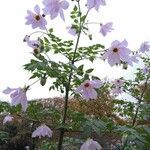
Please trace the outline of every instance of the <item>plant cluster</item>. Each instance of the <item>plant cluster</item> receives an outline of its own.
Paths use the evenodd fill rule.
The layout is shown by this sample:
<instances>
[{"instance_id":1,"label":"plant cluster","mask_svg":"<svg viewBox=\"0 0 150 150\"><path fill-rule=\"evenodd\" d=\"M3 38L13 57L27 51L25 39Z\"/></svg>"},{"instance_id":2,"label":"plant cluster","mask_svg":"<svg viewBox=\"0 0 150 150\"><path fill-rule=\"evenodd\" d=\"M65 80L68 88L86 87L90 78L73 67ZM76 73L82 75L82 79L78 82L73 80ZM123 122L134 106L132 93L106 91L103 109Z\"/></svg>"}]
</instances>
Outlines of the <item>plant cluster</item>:
<instances>
[{"instance_id":1,"label":"plant cluster","mask_svg":"<svg viewBox=\"0 0 150 150\"><path fill-rule=\"evenodd\" d=\"M150 96L150 60L149 56L150 48L150 44L146 41L142 43L138 50L133 52L128 47L128 43L126 39L120 41L115 39L107 49L102 43L89 44L94 41L88 25L93 23L99 25L100 29L99 31L102 36L105 36L114 30L112 22L104 23L96 23L88 21L88 15L94 12L94 8L98 12L101 7L106 5L105 0L85 0L87 1L75 0L71 1L65 0L43 0L43 6L42 10L37 4L32 11L27 9L26 24L31 26L34 30L39 28L40 30L24 36L24 42L32 49L30 62L24 65L24 69L31 73L30 79L35 81L31 84L27 84L23 87L13 88L8 87L2 92L5 94L10 94L11 100L11 104L4 102L0 103L1 120L0 139L0 149L4 149L19 150L23 149L62 150L99 150L103 149L120 150L148 150L150 146ZM112 67L117 66L127 70L128 66L133 67L135 63L141 62L143 67L137 68L135 75L132 80L126 79L123 77L113 80L101 79L93 74L94 68L86 68L84 61L89 62L93 62L99 60L104 63L108 63ZM31 87L38 82L43 86L48 83L50 78L51 82L48 90L57 90L64 95L63 99L28 101L27 94ZM65 39L64 37L56 35L56 28L48 28L48 20L51 21L60 16L63 24L68 19L64 12L70 9L69 16L70 25L66 29L68 34L72 35L72 39ZM84 35L87 41L87 46L82 46L81 41ZM64 59L56 60L56 56L60 56ZM126 95L124 99L120 99L119 95Z\"/></svg>"}]
</instances>

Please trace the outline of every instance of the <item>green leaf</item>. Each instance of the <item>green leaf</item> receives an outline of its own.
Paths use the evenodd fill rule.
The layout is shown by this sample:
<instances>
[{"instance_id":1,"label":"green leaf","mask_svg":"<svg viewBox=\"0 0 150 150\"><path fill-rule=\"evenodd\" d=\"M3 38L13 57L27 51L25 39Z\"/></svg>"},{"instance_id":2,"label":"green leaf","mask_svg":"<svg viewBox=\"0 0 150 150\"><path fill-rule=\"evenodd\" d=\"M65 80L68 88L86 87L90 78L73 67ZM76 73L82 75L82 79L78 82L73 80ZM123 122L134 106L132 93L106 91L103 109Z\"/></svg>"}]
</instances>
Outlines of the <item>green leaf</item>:
<instances>
[{"instance_id":1,"label":"green leaf","mask_svg":"<svg viewBox=\"0 0 150 150\"><path fill-rule=\"evenodd\" d=\"M73 9L75 12L76 12L78 8L77 8L76 4Z\"/></svg>"},{"instance_id":2,"label":"green leaf","mask_svg":"<svg viewBox=\"0 0 150 150\"><path fill-rule=\"evenodd\" d=\"M95 69L92 68L85 71L86 73L90 73Z\"/></svg>"}]
</instances>

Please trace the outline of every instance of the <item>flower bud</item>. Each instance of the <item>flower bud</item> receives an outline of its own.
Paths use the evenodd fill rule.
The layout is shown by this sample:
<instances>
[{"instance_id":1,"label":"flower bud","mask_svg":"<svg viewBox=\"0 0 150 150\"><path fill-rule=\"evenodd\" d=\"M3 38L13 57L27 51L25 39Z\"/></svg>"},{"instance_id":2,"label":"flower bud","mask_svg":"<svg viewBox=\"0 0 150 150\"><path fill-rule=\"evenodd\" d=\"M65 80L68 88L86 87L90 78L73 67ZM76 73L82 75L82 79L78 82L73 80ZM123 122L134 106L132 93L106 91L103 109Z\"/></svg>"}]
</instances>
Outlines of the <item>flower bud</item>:
<instances>
[{"instance_id":1,"label":"flower bud","mask_svg":"<svg viewBox=\"0 0 150 150\"><path fill-rule=\"evenodd\" d=\"M128 67L127 63L124 63L122 67L124 67L122 68L126 70Z\"/></svg>"},{"instance_id":2,"label":"flower bud","mask_svg":"<svg viewBox=\"0 0 150 150\"><path fill-rule=\"evenodd\" d=\"M46 83L46 78L47 80L45 73L44 76L42 76L40 80L40 83L43 87Z\"/></svg>"},{"instance_id":3,"label":"flower bud","mask_svg":"<svg viewBox=\"0 0 150 150\"><path fill-rule=\"evenodd\" d=\"M33 49L33 51L35 55L39 54L40 50L38 48L34 48L36 49Z\"/></svg>"}]
</instances>

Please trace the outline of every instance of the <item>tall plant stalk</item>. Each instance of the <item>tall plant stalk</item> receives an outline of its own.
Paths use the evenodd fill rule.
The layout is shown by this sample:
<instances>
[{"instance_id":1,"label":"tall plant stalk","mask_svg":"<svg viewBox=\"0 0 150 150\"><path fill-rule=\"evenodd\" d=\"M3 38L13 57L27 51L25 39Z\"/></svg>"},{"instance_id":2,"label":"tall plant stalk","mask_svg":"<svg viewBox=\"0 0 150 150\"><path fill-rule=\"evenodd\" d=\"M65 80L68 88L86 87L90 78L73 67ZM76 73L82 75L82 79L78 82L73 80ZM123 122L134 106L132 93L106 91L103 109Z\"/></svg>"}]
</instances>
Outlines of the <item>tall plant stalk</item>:
<instances>
[{"instance_id":1,"label":"tall plant stalk","mask_svg":"<svg viewBox=\"0 0 150 150\"><path fill-rule=\"evenodd\" d=\"M68 103L69 95L71 81L73 73L73 67L71 67L69 76L67 84L65 88L65 97L64 108L64 112L62 121L62 125L65 125L67 116ZM80 39L80 37L83 25L85 20L83 21L81 21L81 13L80 4L78 0L79 15L79 29L76 42L74 51L73 56L71 62L71 66L74 66L76 55L76 54L78 47ZM65 129L63 126L61 129L60 127L60 132L58 146L58 150L62 150L63 136L64 138ZM88 10L85 16L85 19L88 14Z\"/></svg>"},{"instance_id":2,"label":"tall plant stalk","mask_svg":"<svg viewBox=\"0 0 150 150\"><path fill-rule=\"evenodd\" d=\"M149 80L149 76L147 76L146 81L145 81L143 90L138 100L138 105L136 109L135 114L133 118L132 126L134 126L137 120L138 115L141 104L141 103L143 99L144 94L147 88L148 80Z\"/></svg>"}]
</instances>

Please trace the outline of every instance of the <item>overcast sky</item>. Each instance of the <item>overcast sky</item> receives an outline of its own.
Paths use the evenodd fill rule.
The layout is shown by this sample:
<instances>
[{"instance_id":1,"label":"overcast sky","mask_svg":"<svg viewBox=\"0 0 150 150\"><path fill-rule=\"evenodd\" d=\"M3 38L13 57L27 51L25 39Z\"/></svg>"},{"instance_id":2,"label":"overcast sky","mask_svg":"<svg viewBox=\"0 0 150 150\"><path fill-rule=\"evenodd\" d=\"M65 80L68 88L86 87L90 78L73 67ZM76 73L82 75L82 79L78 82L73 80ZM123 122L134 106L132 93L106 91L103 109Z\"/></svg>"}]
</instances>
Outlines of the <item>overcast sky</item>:
<instances>
[{"instance_id":1,"label":"overcast sky","mask_svg":"<svg viewBox=\"0 0 150 150\"><path fill-rule=\"evenodd\" d=\"M27 47L25 43L23 43L23 39L26 34L33 32L30 26L25 26L25 16L27 15L26 11L27 9L32 10L36 3L42 6L41 1L37 0L32 1L30 0L18 0L6 1L2 0L0 7L0 17L1 21L0 26L0 41L1 46L0 51L0 67L1 71L0 76L0 91L4 90L7 86L14 87L23 87L27 83L32 83L28 81L29 75L27 71L23 70L22 65L29 62L31 55L30 53L31 49ZM150 0L106 0L107 6L101 8L98 14L95 10L91 11L89 18L92 21L105 23L111 21L115 24L113 25L114 31L107 36L103 37L98 33L99 29L99 26L94 25L91 29L94 39L93 43L98 42L109 46L113 40L117 40L121 41L125 38L129 44L129 48L133 50L137 50L142 42L146 41L150 42L150 10L149 8L150 4ZM101 77L107 76L111 78L119 77L123 75L129 76L129 73L132 77L133 68L129 68L127 73L119 67L119 68L114 67L112 68L107 64L99 63L99 67L96 61L96 68L95 73ZM29 99L47 97L60 96L55 92L48 92L48 84L44 88L37 83L27 94ZM50 26L54 26L58 34L72 38L72 36L68 35L66 31L62 32L63 28L65 29L66 26L70 25L68 22L64 23L58 16L54 21L50 22ZM0 99L5 100L10 99L0 92L0 98ZM86 43L82 41L80 43L81 45ZM67 11L65 11L65 15L67 15ZM61 25L61 31L60 28L60 23Z\"/></svg>"}]
</instances>

